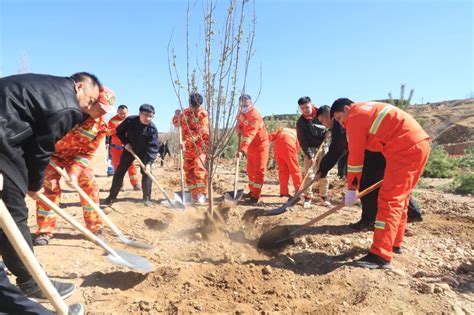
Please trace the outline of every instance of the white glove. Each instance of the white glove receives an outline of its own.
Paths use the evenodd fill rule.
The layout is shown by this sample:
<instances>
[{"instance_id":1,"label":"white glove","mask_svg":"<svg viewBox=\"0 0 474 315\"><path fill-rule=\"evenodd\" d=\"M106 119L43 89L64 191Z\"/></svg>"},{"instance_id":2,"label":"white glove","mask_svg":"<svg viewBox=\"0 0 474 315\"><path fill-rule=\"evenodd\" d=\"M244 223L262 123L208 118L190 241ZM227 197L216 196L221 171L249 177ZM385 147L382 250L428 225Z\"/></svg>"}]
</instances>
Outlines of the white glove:
<instances>
[{"instance_id":1,"label":"white glove","mask_svg":"<svg viewBox=\"0 0 474 315\"><path fill-rule=\"evenodd\" d=\"M348 190L345 195L345 199L344 201L346 206L351 206L356 202L357 198L357 192L354 190Z\"/></svg>"}]
</instances>

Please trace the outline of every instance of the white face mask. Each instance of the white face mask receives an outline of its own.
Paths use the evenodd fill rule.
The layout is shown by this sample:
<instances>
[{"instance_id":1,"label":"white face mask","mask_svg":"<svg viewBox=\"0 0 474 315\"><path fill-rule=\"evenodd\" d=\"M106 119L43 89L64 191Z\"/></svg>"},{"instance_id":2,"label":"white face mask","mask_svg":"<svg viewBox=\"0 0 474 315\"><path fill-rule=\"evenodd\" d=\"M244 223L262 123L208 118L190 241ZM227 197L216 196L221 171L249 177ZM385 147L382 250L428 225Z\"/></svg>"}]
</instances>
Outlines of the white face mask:
<instances>
[{"instance_id":1,"label":"white face mask","mask_svg":"<svg viewBox=\"0 0 474 315\"><path fill-rule=\"evenodd\" d=\"M253 107L254 106L243 106L242 108L241 106L241 111L243 114L247 114Z\"/></svg>"}]
</instances>

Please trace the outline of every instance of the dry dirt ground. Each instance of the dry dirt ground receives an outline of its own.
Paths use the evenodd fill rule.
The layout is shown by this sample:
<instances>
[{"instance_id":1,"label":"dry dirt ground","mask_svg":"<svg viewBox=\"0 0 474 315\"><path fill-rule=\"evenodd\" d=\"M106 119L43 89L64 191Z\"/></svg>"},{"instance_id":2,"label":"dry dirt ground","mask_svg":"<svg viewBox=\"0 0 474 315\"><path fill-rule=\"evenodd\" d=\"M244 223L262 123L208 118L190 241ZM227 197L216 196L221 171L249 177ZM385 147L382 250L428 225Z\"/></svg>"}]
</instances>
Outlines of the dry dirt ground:
<instances>
[{"instance_id":1,"label":"dry dirt ground","mask_svg":"<svg viewBox=\"0 0 474 315\"><path fill-rule=\"evenodd\" d=\"M126 176L125 191L120 193L118 201L107 211L111 219L131 238L156 245L155 249L148 251L125 246L116 239L110 230L106 229L105 237L112 247L125 250L145 257L154 264L155 269L152 273L146 274L111 264L105 258L101 249L85 239L60 218L55 236L49 246L35 248L36 255L52 279L75 282L79 289L67 302L82 302L88 314L116 314L191 313L306 313L329 314L337 313L386 314L445 313L470 314L474 313L474 228L473 198L440 193L433 189L418 190L418 201L425 213L425 222L410 224L405 246L406 253L395 257L392 271L358 269L351 266L351 261L364 255L371 244L372 232L356 232L348 228L347 224L358 220L360 210L358 206L343 209L303 232L296 239L296 243L275 256L268 256L256 250L256 241L261 233L276 225L304 223L327 209L319 205L305 210L299 205L283 215L258 219L254 225L245 226L240 217L250 206L240 205L232 209L224 232L211 235L208 240L200 227L204 207L178 211L167 208L158 203L162 196L155 184L153 188L154 207L145 207L141 202L141 192L133 192ZM179 190L179 173L169 159L168 164L154 169L154 173L169 193ZM270 171L263 192L267 210L279 205L285 200L279 197L276 171ZM61 206L82 222L82 212L77 194L65 187ZM105 198L112 181L107 175L102 152L93 163L101 189L101 198ZM215 188L219 191L232 189L232 163L226 167L220 170ZM341 186L332 175L334 187L331 191L331 199L334 204L341 200ZM35 228L34 204L28 200L32 232ZM245 176L240 176L241 183L245 181Z\"/></svg>"}]
</instances>

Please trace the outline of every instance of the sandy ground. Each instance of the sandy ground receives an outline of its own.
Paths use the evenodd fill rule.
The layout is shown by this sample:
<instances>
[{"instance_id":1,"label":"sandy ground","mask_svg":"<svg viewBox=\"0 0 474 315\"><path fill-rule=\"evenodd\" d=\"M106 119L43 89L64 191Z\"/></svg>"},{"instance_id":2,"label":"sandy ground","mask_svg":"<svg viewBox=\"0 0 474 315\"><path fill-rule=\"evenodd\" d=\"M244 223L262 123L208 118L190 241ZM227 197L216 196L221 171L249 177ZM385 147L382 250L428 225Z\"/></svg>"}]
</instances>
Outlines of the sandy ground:
<instances>
[{"instance_id":1,"label":"sandy ground","mask_svg":"<svg viewBox=\"0 0 474 315\"><path fill-rule=\"evenodd\" d=\"M273 256L269 256L256 250L256 241L262 233L277 225L303 223L328 209L317 205L305 210L299 204L283 215L258 219L255 224L245 225L241 218L249 206L241 205L231 209L228 222L222 232L212 234L207 238L201 227L205 207L191 208L185 211L177 211L161 205L162 196L157 187L153 187L154 207L145 207L141 201L141 192L133 192L126 176L125 191L120 193L118 202L106 210L111 219L129 238L156 245L152 251L125 246L108 229L104 230L106 239L112 247L143 256L153 263L155 270L148 274L112 264L102 255L103 251L83 237L63 220L59 219L56 234L49 246L35 247L36 256L52 279L75 282L79 289L67 302L82 302L88 314L137 314L202 312L207 313L300 313L396 314L441 313L470 314L474 313L474 224L473 197L446 194L430 188L418 190L417 196L424 213L425 222L409 224L405 247L406 253L395 257L392 271L358 269L350 263L365 254L371 244L372 232L355 232L346 225L359 219L360 211L358 206L345 208L299 234L294 245ZM164 168L156 167L153 172L169 193L179 190L179 174L172 161L168 161ZM278 197L278 182L276 172L270 170L263 193L266 210L279 206L285 199ZM107 176L103 149L93 163L101 189L101 199L106 197L112 178ZM82 223L82 212L77 194L65 186L61 206ZM232 190L232 163L227 166L219 170L215 187L217 191ZM341 200L341 184L331 175L334 187L330 192L333 205ZM30 227L35 230L34 203L28 200L30 208ZM245 175L241 175L241 183L245 182Z\"/></svg>"}]
</instances>

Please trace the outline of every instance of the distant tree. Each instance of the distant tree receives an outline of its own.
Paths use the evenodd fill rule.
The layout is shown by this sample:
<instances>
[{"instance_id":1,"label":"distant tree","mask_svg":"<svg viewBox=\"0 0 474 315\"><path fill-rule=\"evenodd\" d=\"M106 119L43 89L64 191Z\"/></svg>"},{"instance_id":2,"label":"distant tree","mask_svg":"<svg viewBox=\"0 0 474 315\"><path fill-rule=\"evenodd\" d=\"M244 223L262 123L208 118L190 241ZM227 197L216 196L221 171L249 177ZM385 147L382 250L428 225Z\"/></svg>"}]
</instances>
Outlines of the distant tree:
<instances>
[{"instance_id":1,"label":"distant tree","mask_svg":"<svg viewBox=\"0 0 474 315\"><path fill-rule=\"evenodd\" d=\"M406 84L401 84L400 89L400 95L399 99L393 99L392 95L392 91L388 93L389 99L389 103L400 108L401 109L406 110L409 106L415 90L411 88L409 95L407 99L404 98Z\"/></svg>"}]
</instances>

